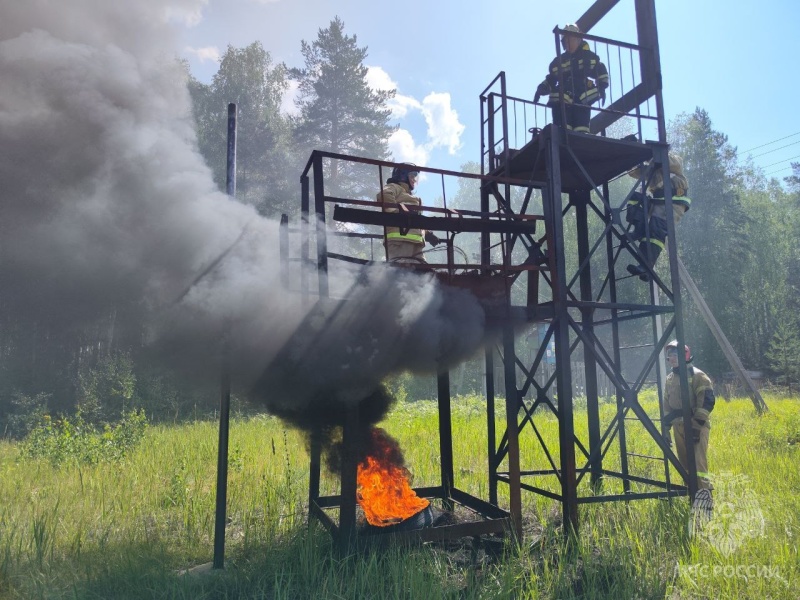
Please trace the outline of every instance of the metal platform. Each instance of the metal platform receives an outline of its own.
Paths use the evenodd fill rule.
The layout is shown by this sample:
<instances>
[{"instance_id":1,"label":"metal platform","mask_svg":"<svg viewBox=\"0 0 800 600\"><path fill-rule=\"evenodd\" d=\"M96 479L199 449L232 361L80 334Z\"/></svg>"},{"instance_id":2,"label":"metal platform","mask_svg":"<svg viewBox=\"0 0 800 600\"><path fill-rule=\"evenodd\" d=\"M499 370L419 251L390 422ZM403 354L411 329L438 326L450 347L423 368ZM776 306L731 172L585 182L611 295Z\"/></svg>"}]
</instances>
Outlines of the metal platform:
<instances>
[{"instance_id":1,"label":"metal platform","mask_svg":"<svg viewBox=\"0 0 800 600\"><path fill-rule=\"evenodd\" d=\"M569 131L562 131L563 138L560 147L560 161L562 192L567 193L574 191L588 191L601 184L617 178L652 157L652 152L647 146L636 141L618 140L588 134ZM508 150L508 170L503 155L498 156L498 164L490 174L498 176L504 175L521 180L546 181L548 177L545 158L545 149L543 141L546 137L543 131L521 148ZM594 186L589 182L595 182Z\"/></svg>"}]
</instances>

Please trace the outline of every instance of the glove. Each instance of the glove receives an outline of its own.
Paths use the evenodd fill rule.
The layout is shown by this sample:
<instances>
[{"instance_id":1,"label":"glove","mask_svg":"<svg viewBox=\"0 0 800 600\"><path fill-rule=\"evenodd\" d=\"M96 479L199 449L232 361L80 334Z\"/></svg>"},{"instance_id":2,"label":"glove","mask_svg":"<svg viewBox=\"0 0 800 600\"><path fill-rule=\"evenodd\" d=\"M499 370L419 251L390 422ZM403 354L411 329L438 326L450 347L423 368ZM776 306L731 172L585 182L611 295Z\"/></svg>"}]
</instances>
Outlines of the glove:
<instances>
[{"instance_id":1,"label":"glove","mask_svg":"<svg viewBox=\"0 0 800 600\"><path fill-rule=\"evenodd\" d=\"M606 99L606 97L605 88L600 88L599 93L601 106L604 106Z\"/></svg>"},{"instance_id":2,"label":"glove","mask_svg":"<svg viewBox=\"0 0 800 600\"><path fill-rule=\"evenodd\" d=\"M425 241L435 247L436 246L441 242L440 238L433 233L429 231L427 231L424 237Z\"/></svg>"},{"instance_id":3,"label":"glove","mask_svg":"<svg viewBox=\"0 0 800 600\"><path fill-rule=\"evenodd\" d=\"M537 88L534 98L534 103L538 103L541 97L546 94L549 94L550 90L546 82L542 82Z\"/></svg>"},{"instance_id":4,"label":"glove","mask_svg":"<svg viewBox=\"0 0 800 600\"><path fill-rule=\"evenodd\" d=\"M700 441L701 433L702 429L705 424L705 421L700 421L695 418L693 418L691 423L692 427L692 434L693 440L696 444Z\"/></svg>"},{"instance_id":5,"label":"glove","mask_svg":"<svg viewBox=\"0 0 800 600\"><path fill-rule=\"evenodd\" d=\"M706 424L709 417L709 411L700 407L694 413L692 421L692 433L694 442L699 442L702 429Z\"/></svg>"},{"instance_id":6,"label":"glove","mask_svg":"<svg viewBox=\"0 0 800 600\"><path fill-rule=\"evenodd\" d=\"M693 418L695 419L703 425L707 422L710 416L710 412L703 408L699 408L693 413Z\"/></svg>"}]
</instances>

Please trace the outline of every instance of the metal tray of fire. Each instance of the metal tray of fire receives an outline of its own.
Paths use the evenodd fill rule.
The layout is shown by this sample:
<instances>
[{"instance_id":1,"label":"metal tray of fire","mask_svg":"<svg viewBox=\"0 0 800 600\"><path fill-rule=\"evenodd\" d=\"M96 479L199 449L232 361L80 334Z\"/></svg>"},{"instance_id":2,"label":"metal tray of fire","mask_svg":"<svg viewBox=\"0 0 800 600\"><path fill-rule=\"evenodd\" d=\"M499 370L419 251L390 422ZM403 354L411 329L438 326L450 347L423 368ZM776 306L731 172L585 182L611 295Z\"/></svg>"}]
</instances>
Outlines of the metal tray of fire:
<instances>
[{"instance_id":1,"label":"metal tray of fire","mask_svg":"<svg viewBox=\"0 0 800 600\"><path fill-rule=\"evenodd\" d=\"M340 495L320 496L320 479L323 449L312 438L310 447L309 518L316 518L331 534L341 551L346 551L354 546L359 547L389 544L409 544L449 540L493 534L502 536L517 529L509 512L454 487L452 442L449 395L442 394L439 403L440 427L440 450L439 463L442 485L412 488L402 461L393 465L392 453L377 449L365 457L359 446L359 420L357 408L346 411L342 429L342 448L339 465Z\"/></svg>"},{"instance_id":2,"label":"metal tray of fire","mask_svg":"<svg viewBox=\"0 0 800 600\"><path fill-rule=\"evenodd\" d=\"M413 489L417 495L432 502L419 512L395 524L381 527L369 524L364 518L362 510L354 502L348 506L341 506L341 496L323 496L310 501L310 517L316 518L330 533L338 547L345 551L353 547L371 547L388 545L415 544L489 535L506 536L512 529L511 519L508 512L457 489L450 489L450 497L443 497L441 487ZM352 520L343 513L352 510ZM338 523L335 518L337 511L339 515Z\"/></svg>"}]
</instances>

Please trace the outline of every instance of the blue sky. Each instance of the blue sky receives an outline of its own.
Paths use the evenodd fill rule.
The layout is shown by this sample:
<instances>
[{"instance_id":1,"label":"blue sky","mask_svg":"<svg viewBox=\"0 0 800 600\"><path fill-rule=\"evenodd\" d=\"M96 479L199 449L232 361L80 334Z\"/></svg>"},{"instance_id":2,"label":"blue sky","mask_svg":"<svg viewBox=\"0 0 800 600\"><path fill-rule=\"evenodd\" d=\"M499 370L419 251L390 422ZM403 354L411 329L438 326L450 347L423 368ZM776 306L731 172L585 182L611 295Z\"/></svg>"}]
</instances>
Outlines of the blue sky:
<instances>
[{"instance_id":1,"label":"blue sky","mask_svg":"<svg viewBox=\"0 0 800 600\"><path fill-rule=\"evenodd\" d=\"M346 0L208 0L187 20L177 23L182 53L190 62L194 75L208 82L216 69L215 57L229 44L240 48L258 39L277 61L301 67L300 40L313 41L337 14L344 21L346 33L357 36L359 46L367 46L371 83L376 86L397 86L398 99L393 107L400 130L390 143L396 158L440 168L455 169L468 160L478 160L480 140L479 94L500 71L506 71L509 94L530 99L555 52L552 27L577 20L593 2L588 0L463 2L407 0L401 4ZM782 177L790 174L790 160L800 161L800 119L794 106L800 93L795 40L800 19L800 5L792 0L764 0L757 2L710 0L656 0L666 118L701 107L707 110L716 129L728 135L729 141L771 176ZM622 0L591 33L635 43L633 0Z\"/></svg>"}]
</instances>

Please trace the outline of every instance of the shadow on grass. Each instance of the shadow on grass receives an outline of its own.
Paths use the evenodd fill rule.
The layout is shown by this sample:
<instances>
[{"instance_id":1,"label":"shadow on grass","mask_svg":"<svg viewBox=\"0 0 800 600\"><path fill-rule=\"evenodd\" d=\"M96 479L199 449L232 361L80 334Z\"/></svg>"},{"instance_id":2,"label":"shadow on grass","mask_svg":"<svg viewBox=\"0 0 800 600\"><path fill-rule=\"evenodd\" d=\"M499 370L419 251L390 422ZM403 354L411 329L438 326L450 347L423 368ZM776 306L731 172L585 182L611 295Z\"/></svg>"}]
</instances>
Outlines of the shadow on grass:
<instances>
[{"instance_id":1,"label":"shadow on grass","mask_svg":"<svg viewBox=\"0 0 800 600\"><path fill-rule=\"evenodd\" d=\"M451 548L391 548L342 556L333 551L330 535L317 527L301 527L279 539L230 547L227 552L225 570L198 569L193 573L184 571L205 562L199 559L195 564L186 564L186 555L163 544L125 543L109 543L103 551L83 552L79 558L52 560L34 569L32 564L17 564L13 588L8 590L10 597L132 600L146 598L160 599L277 598L438 598L458 600L476 598L510 598L513 581L498 581L496 567L488 562L470 564ZM212 559L210 546L207 560Z\"/></svg>"}]
</instances>

